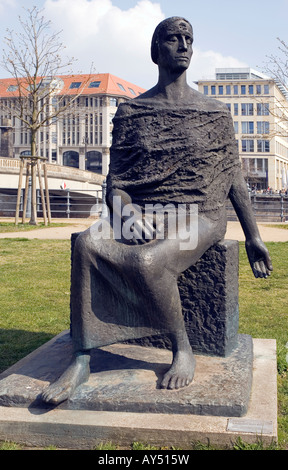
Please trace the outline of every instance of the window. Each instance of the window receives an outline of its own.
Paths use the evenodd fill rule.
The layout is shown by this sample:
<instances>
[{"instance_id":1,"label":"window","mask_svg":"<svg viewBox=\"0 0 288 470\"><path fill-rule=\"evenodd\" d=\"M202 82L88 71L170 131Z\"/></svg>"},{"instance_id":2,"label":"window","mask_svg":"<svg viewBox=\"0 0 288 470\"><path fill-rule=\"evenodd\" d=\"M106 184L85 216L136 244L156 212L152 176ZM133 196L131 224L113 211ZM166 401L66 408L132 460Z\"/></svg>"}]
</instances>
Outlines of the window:
<instances>
[{"instance_id":1,"label":"window","mask_svg":"<svg viewBox=\"0 0 288 470\"><path fill-rule=\"evenodd\" d=\"M208 95L208 87L206 84L204 87L204 95Z\"/></svg>"},{"instance_id":2,"label":"window","mask_svg":"<svg viewBox=\"0 0 288 470\"><path fill-rule=\"evenodd\" d=\"M269 94L269 85L267 84L268 85L264 85L264 94Z\"/></svg>"},{"instance_id":3,"label":"window","mask_svg":"<svg viewBox=\"0 0 288 470\"><path fill-rule=\"evenodd\" d=\"M212 85L214 86L211 86L211 93L212 95L216 95L216 86Z\"/></svg>"},{"instance_id":4,"label":"window","mask_svg":"<svg viewBox=\"0 0 288 470\"><path fill-rule=\"evenodd\" d=\"M261 172L263 168L263 159L256 159L257 170L259 173L259 171Z\"/></svg>"},{"instance_id":5,"label":"window","mask_svg":"<svg viewBox=\"0 0 288 470\"><path fill-rule=\"evenodd\" d=\"M111 96L110 101L110 106L115 106L116 108L117 104L117 99L116 98L112 98Z\"/></svg>"},{"instance_id":6,"label":"window","mask_svg":"<svg viewBox=\"0 0 288 470\"><path fill-rule=\"evenodd\" d=\"M128 88L131 93L132 94L136 96L136 95L135 91L131 88Z\"/></svg>"},{"instance_id":7,"label":"window","mask_svg":"<svg viewBox=\"0 0 288 470\"><path fill-rule=\"evenodd\" d=\"M254 86L253 85L249 85L249 94L252 95L254 94Z\"/></svg>"},{"instance_id":8,"label":"window","mask_svg":"<svg viewBox=\"0 0 288 470\"><path fill-rule=\"evenodd\" d=\"M254 132L254 122L242 122L242 133L245 134L253 134Z\"/></svg>"},{"instance_id":9,"label":"window","mask_svg":"<svg viewBox=\"0 0 288 470\"><path fill-rule=\"evenodd\" d=\"M270 144L269 140L258 140L257 143L257 151L260 152L270 152Z\"/></svg>"},{"instance_id":10,"label":"window","mask_svg":"<svg viewBox=\"0 0 288 470\"><path fill-rule=\"evenodd\" d=\"M238 116L238 103L234 103L234 115L237 116Z\"/></svg>"},{"instance_id":11,"label":"window","mask_svg":"<svg viewBox=\"0 0 288 470\"><path fill-rule=\"evenodd\" d=\"M226 105L230 112L231 112L231 104L230 103L226 103Z\"/></svg>"},{"instance_id":12,"label":"window","mask_svg":"<svg viewBox=\"0 0 288 470\"><path fill-rule=\"evenodd\" d=\"M238 123L236 120L234 123L234 130L237 135L238 133L238 126L239 128Z\"/></svg>"},{"instance_id":13,"label":"window","mask_svg":"<svg viewBox=\"0 0 288 470\"><path fill-rule=\"evenodd\" d=\"M257 167L257 172L266 173L268 170L268 159L266 158L257 158L256 160L255 158L256 169Z\"/></svg>"},{"instance_id":14,"label":"window","mask_svg":"<svg viewBox=\"0 0 288 470\"><path fill-rule=\"evenodd\" d=\"M254 140L248 140L244 139L246 140L242 140L242 152L254 152Z\"/></svg>"},{"instance_id":15,"label":"window","mask_svg":"<svg viewBox=\"0 0 288 470\"><path fill-rule=\"evenodd\" d=\"M231 86L230 85L226 85L226 95L231 95Z\"/></svg>"},{"instance_id":16,"label":"window","mask_svg":"<svg viewBox=\"0 0 288 470\"><path fill-rule=\"evenodd\" d=\"M241 112L242 116L252 116L253 114L253 103L242 103L241 106Z\"/></svg>"},{"instance_id":17,"label":"window","mask_svg":"<svg viewBox=\"0 0 288 470\"><path fill-rule=\"evenodd\" d=\"M269 122L263 121L258 121L257 124L257 133L260 134L269 134L270 128Z\"/></svg>"},{"instance_id":18,"label":"window","mask_svg":"<svg viewBox=\"0 0 288 470\"><path fill-rule=\"evenodd\" d=\"M238 85L234 85L234 95L238 95Z\"/></svg>"},{"instance_id":19,"label":"window","mask_svg":"<svg viewBox=\"0 0 288 470\"><path fill-rule=\"evenodd\" d=\"M258 116L269 115L269 103L258 103L257 106L257 114Z\"/></svg>"},{"instance_id":20,"label":"window","mask_svg":"<svg viewBox=\"0 0 288 470\"><path fill-rule=\"evenodd\" d=\"M82 82L72 82L69 88L72 89L76 89L80 88Z\"/></svg>"},{"instance_id":21,"label":"window","mask_svg":"<svg viewBox=\"0 0 288 470\"><path fill-rule=\"evenodd\" d=\"M18 87L17 85L10 85L7 90L8 92L12 92L17 91Z\"/></svg>"},{"instance_id":22,"label":"window","mask_svg":"<svg viewBox=\"0 0 288 470\"><path fill-rule=\"evenodd\" d=\"M219 85L219 95L223 95L223 86L221 85Z\"/></svg>"},{"instance_id":23,"label":"window","mask_svg":"<svg viewBox=\"0 0 288 470\"><path fill-rule=\"evenodd\" d=\"M123 85L119 83L117 83L118 86L121 91L126 91Z\"/></svg>"},{"instance_id":24,"label":"window","mask_svg":"<svg viewBox=\"0 0 288 470\"><path fill-rule=\"evenodd\" d=\"M241 94L244 95L246 94L246 85L241 85Z\"/></svg>"},{"instance_id":25,"label":"window","mask_svg":"<svg viewBox=\"0 0 288 470\"><path fill-rule=\"evenodd\" d=\"M99 87L101 83L101 81L94 81L89 84L89 88L99 88Z\"/></svg>"},{"instance_id":26,"label":"window","mask_svg":"<svg viewBox=\"0 0 288 470\"><path fill-rule=\"evenodd\" d=\"M261 94L261 85L256 85L256 94L259 94L257 95Z\"/></svg>"}]
</instances>

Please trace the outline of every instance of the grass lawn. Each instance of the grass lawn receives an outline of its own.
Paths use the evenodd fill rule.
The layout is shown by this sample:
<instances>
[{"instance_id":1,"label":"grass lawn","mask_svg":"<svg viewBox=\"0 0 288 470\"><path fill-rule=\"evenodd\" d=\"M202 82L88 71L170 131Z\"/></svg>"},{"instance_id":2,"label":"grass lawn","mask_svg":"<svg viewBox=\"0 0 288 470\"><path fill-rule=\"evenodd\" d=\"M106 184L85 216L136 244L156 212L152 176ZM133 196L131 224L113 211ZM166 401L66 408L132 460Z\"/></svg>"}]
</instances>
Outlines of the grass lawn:
<instances>
[{"instance_id":1,"label":"grass lawn","mask_svg":"<svg viewBox=\"0 0 288 470\"><path fill-rule=\"evenodd\" d=\"M65 240L48 241L32 240L18 238L0 240L0 324L0 372L25 355L60 332L69 327L70 263L70 242Z\"/></svg>"},{"instance_id":2,"label":"grass lawn","mask_svg":"<svg viewBox=\"0 0 288 470\"><path fill-rule=\"evenodd\" d=\"M69 328L70 274L70 240L30 240L22 238L12 239L5 239L0 240L0 367L1 372L39 346L63 330ZM279 426L279 444L288 450L288 380L287 373L288 365L286 360L288 337L288 279L287 275L288 259L288 243L267 243L273 261L274 271L271 277L266 280L258 280L253 277L246 256L244 244L240 242L240 262L239 285L240 311L240 332L249 334L256 338L272 338L277 340L278 374Z\"/></svg>"},{"instance_id":3,"label":"grass lawn","mask_svg":"<svg viewBox=\"0 0 288 470\"><path fill-rule=\"evenodd\" d=\"M267 225L265 224L266 227L270 227L280 229L288 230L288 224L269 224Z\"/></svg>"},{"instance_id":4,"label":"grass lawn","mask_svg":"<svg viewBox=\"0 0 288 470\"><path fill-rule=\"evenodd\" d=\"M28 223L23 223L25 224L19 223L16 227L15 223L9 222L0 222L0 233L17 232L22 232L27 231L44 228L48 228L45 226L44 222L40 222L39 221L37 225L31 225ZM51 223L47 226L50 227L60 227L67 226L67 224L65 223Z\"/></svg>"}]
</instances>

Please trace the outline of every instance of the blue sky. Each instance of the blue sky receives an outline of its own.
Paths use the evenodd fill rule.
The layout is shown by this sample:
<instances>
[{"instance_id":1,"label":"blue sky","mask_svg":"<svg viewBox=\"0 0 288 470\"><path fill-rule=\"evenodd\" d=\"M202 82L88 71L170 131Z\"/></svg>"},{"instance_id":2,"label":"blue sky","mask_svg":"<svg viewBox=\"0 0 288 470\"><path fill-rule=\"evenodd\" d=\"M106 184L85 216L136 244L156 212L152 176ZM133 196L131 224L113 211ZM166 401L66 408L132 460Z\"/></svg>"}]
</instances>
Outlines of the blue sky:
<instances>
[{"instance_id":1,"label":"blue sky","mask_svg":"<svg viewBox=\"0 0 288 470\"><path fill-rule=\"evenodd\" d=\"M192 23L194 30L194 54L188 74L188 80L191 84L198 79L213 77L215 67L248 66L264 71L267 56L279 54L277 36L288 43L288 0L277 0L273 2L266 0L206 0L202 2L193 0L41 0L0 0L0 36L2 45L6 28L18 30L18 15L23 15L23 8L30 8L34 5L44 9L44 15L51 20L53 29L57 31L62 31L61 36L68 56L74 56L77 60L74 65L74 72L89 73L92 62L94 72L109 72L145 88L152 87L157 79L157 68L150 60L150 40L156 26L163 18L171 16L184 16ZM7 72L0 67L0 78L7 78Z\"/></svg>"}]
</instances>

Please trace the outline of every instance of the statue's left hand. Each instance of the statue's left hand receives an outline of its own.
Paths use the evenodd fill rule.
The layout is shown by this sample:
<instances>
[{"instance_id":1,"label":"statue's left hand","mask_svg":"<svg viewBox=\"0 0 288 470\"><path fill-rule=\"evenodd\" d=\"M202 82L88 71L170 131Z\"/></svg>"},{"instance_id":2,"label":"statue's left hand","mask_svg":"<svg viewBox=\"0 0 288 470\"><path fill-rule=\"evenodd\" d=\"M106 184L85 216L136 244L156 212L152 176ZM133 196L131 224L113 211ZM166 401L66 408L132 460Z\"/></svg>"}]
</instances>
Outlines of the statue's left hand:
<instances>
[{"instance_id":1,"label":"statue's left hand","mask_svg":"<svg viewBox=\"0 0 288 470\"><path fill-rule=\"evenodd\" d=\"M245 247L246 245L246 250L248 257L253 273L256 278L266 278L270 275L273 270L273 268L269 253L265 245L260 238L246 240Z\"/></svg>"}]
</instances>

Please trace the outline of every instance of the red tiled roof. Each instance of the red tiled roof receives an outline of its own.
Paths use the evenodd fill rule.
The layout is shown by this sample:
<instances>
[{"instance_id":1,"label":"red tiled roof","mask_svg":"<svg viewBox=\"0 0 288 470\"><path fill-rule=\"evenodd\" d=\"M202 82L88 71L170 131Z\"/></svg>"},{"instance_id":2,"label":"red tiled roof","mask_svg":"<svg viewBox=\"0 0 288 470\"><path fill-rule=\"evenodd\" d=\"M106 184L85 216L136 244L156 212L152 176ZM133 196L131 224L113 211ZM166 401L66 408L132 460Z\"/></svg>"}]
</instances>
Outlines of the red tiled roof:
<instances>
[{"instance_id":1,"label":"red tiled roof","mask_svg":"<svg viewBox=\"0 0 288 470\"><path fill-rule=\"evenodd\" d=\"M81 74L58 76L58 78L63 80L64 84L63 89L58 93L61 95L74 95L80 93L83 95L96 94L104 95L121 96L128 98L134 98L145 91L143 88L108 73L101 74ZM0 79L0 98L17 97L17 91L8 91L9 87L13 86L17 83L15 78L8 79ZM78 88L74 88L75 84L80 84ZM23 81L25 84L25 80L23 77ZM90 86L92 82L94 85Z\"/></svg>"}]
</instances>

